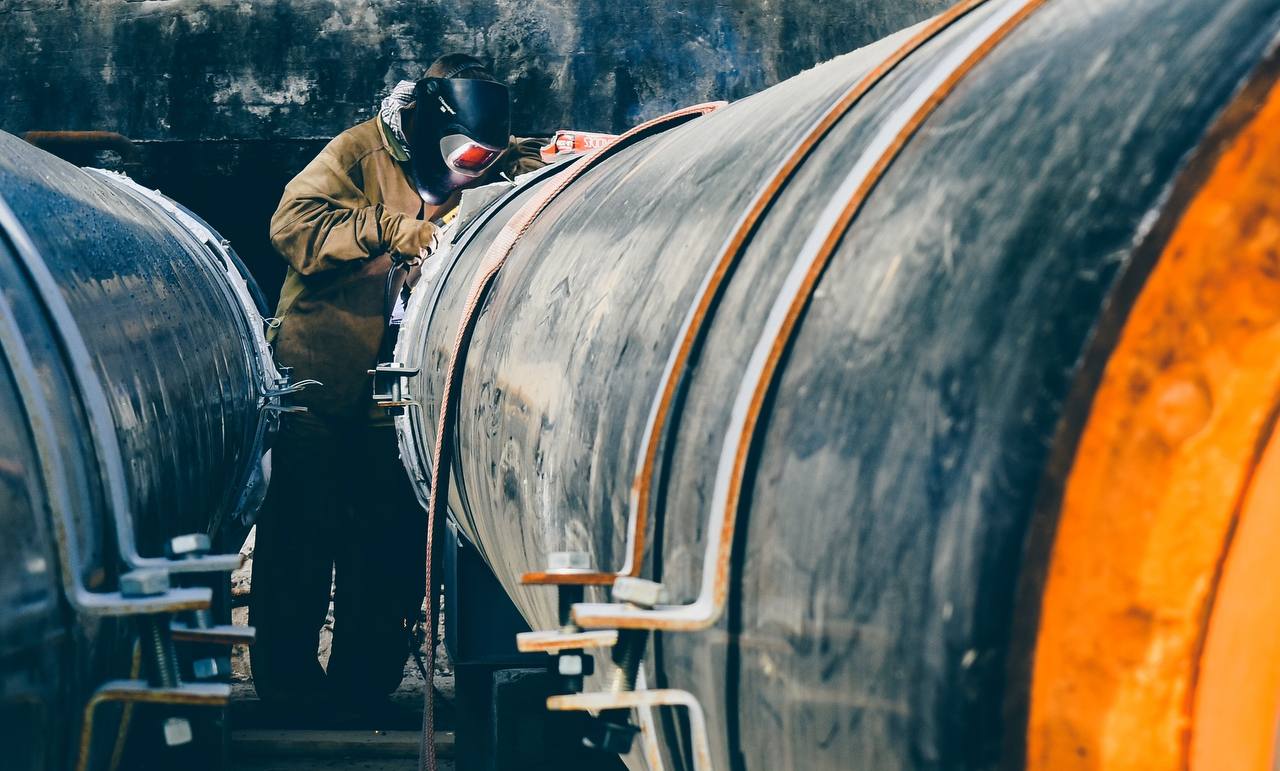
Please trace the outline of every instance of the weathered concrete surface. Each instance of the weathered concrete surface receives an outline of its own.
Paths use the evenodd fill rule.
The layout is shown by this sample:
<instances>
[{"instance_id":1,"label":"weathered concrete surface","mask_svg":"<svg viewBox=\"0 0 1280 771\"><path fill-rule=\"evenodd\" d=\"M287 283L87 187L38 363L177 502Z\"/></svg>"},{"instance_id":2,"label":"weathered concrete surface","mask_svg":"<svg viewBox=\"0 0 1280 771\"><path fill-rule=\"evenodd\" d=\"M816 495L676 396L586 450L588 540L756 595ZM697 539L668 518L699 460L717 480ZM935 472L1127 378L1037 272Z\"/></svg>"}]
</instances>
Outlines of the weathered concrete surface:
<instances>
[{"instance_id":1,"label":"weathered concrete surface","mask_svg":"<svg viewBox=\"0 0 1280 771\"><path fill-rule=\"evenodd\" d=\"M513 82L516 126L529 133L569 126L617 130L674 107L709 98L740 98L821 61L869 42L947 6L947 0L471 0L148 0L0 0L0 85L0 127L10 130L111 128L135 139L289 138L329 136L369 115L377 93L401 78L417 77L436 55L452 50L474 51Z\"/></svg>"},{"instance_id":2,"label":"weathered concrete surface","mask_svg":"<svg viewBox=\"0 0 1280 771\"><path fill-rule=\"evenodd\" d=\"M398 79L416 77L441 53L458 50L476 53L512 84L516 132L535 136L564 127L617 131L676 107L710 99L736 99L759 90L823 60L865 44L943 9L948 0L407 0L0 0L0 129L20 134L30 130L111 130L139 141L144 166L138 176L199 212L235 244L272 295L284 270L266 240L266 224L284 185L331 136L370 116L379 97Z\"/></svg>"}]
</instances>

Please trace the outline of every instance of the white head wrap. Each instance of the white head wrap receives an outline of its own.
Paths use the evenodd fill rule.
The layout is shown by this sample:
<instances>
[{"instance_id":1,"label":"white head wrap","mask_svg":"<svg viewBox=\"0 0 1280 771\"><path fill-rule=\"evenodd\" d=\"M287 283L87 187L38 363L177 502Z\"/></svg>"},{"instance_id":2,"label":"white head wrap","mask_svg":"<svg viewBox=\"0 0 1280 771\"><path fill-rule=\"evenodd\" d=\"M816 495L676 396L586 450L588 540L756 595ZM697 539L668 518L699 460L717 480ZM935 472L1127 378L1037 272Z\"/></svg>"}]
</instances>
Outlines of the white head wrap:
<instances>
[{"instance_id":1,"label":"white head wrap","mask_svg":"<svg viewBox=\"0 0 1280 771\"><path fill-rule=\"evenodd\" d=\"M406 153L410 152L409 143L403 129L401 119L401 110L414 102L415 81L402 80L393 88L389 96L382 100L379 110L379 117L403 147Z\"/></svg>"}]
</instances>

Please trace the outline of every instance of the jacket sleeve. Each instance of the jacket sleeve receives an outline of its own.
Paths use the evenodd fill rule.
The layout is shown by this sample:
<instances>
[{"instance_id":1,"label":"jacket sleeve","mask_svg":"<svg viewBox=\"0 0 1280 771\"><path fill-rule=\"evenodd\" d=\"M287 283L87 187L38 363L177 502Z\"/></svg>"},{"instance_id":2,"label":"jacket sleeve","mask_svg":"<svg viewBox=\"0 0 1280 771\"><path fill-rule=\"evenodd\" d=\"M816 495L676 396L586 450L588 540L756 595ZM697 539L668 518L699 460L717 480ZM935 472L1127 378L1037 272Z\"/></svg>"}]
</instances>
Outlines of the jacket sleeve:
<instances>
[{"instance_id":1,"label":"jacket sleeve","mask_svg":"<svg viewBox=\"0 0 1280 771\"><path fill-rule=\"evenodd\" d=\"M286 186L282 199L271 221L270 236L272 244L294 269L303 275L309 275L389 252L411 257L429 245L434 227L428 222L416 220L401 213L387 211L381 204L371 204L349 173L328 152L322 152Z\"/></svg>"}]
</instances>

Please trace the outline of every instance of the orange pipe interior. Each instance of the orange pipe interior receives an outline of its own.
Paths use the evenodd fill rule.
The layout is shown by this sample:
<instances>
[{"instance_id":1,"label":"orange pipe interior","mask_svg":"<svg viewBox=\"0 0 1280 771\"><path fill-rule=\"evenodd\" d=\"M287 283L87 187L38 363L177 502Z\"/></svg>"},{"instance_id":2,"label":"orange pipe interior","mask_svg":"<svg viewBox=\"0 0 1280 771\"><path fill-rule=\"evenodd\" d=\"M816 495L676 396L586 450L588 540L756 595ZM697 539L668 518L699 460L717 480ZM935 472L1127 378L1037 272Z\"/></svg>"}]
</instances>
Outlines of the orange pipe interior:
<instances>
[{"instance_id":1,"label":"orange pipe interior","mask_svg":"<svg viewBox=\"0 0 1280 771\"><path fill-rule=\"evenodd\" d=\"M1184 214L1132 309L1097 391L1066 486L1042 602L1032 681L1026 764L1028 769L1271 769L1280 678L1276 598L1280 591L1280 553L1275 550L1280 497L1280 450L1261 451L1270 435L1280 388L1280 129L1280 90L1273 88L1258 111L1230 143Z\"/></svg>"},{"instance_id":2,"label":"orange pipe interior","mask_svg":"<svg viewBox=\"0 0 1280 771\"><path fill-rule=\"evenodd\" d=\"M1239 771L1274 768L1276 717L1280 712L1280 586L1277 582L1277 563L1280 559L1280 433L1273 433L1246 498L1216 594L1195 691L1190 767L1199 771Z\"/></svg>"}]
</instances>

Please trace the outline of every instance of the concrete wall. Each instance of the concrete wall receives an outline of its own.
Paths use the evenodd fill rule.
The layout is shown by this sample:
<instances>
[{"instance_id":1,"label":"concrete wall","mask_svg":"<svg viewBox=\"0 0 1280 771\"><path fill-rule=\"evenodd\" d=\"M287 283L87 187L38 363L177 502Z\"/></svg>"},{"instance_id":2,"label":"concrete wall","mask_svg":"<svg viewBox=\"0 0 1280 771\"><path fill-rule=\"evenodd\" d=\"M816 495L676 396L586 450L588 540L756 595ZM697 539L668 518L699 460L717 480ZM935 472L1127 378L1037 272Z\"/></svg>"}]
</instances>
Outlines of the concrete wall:
<instances>
[{"instance_id":1,"label":"concrete wall","mask_svg":"<svg viewBox=\"0 0 1280 771\"><path fill-rule=\"evenodd\" d=\"M387 88L401 78L415 78L439 54L456 50L477 53L513 84L515 129L531 135L566 127L617 131L676 107L710 99L736 99L942 10L950 0L121 0L0 0L0 129L16 133L32 130L111 130L141 142L143 178L199 211L237 243L271 288L279 274L262 232L282 186L331 136L367 117Z\"/></svg>"}]
</instances>

